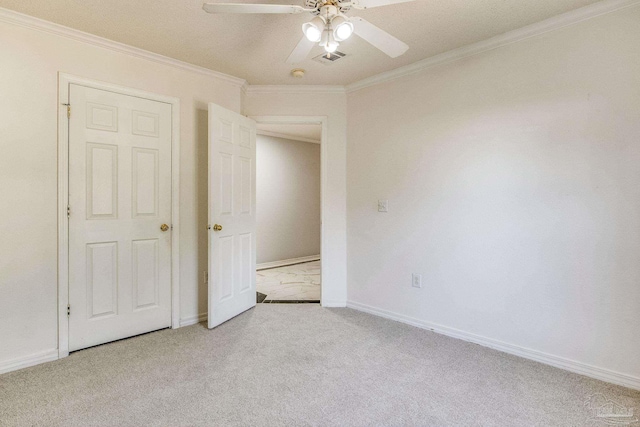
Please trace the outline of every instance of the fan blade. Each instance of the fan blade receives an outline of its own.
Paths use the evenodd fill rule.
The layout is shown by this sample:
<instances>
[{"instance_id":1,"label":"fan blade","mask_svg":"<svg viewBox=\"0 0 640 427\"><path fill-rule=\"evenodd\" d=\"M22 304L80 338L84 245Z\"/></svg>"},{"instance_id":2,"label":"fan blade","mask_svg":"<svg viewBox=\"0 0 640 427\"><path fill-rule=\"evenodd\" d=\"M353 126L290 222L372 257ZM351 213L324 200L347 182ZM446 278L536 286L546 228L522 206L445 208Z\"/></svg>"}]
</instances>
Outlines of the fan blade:
<instances>
[{"instance_id":1,"label":"fan blade","mask_svg":"<svg viewBox=\"0 0 640 427\"><path fill-rule=\"evenodd\" d=\"M304 35L303 37L296 46L288 58L286 62L290 64L295 64L304 61L316 43L309 41Z\"/></svg>"},{"instance_id":2,"label":"fan blade","mask_svg":"<svg viewBox=\"0 0 640 427\"><path fill-rule=\"evenodd\" d=\"M314 11L311 9L306 9L300 6L294 5L283 5L261 4L245 4L223 3L204 3L203 8L206 12L215 14L226 13L257 14L295 14Z\"/></svg>"},{"instance_id":3,"label":"fan blade","mask_svg":"<svg viewBox=\"0 0 640 427\"><path fill-rule=\"evenodd\" d=\"M414 1L415 0L351 0L351 7L355 9L366 9L383 6Z\"/></svg>"},{"instance_id":4,"label":"fan blade","mask_svg":"<svg viewBox=\"0 0 640 427\"><path fill-rule=\"evenodd\" d=\"M395 58L403 54L409 49L408 45L386 32L365 20L358 17L354 17L349 20L354 24L354 33L366 41L392 58Z\"/></svg>"}]
</instances>

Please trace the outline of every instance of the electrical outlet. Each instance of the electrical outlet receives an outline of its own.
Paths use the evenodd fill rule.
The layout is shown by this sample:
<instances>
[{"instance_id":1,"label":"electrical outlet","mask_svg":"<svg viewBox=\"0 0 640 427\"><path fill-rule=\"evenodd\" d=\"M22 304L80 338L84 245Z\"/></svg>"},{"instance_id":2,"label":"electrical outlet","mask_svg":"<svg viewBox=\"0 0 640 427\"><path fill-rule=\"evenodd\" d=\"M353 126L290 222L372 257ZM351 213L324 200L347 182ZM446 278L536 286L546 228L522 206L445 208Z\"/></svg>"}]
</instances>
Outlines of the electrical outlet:
<instances>
[{"instance_id":1,"label":"electrical outlet","mask_svg":"<svg viewBox=\"0 0 640 427\"><path fill-rule=\"evenodd\" d=\"M422 286L422 276L419 274L414 273L413 275L412 273L412 287L419 288L423 287Z\"/></svg>"},{"instance_id":2,"label":"electrical outlet","mask_svg":"<svg viewBox=\"0 0 640 427\"><path fill-rule=\"evenodd\" d=\"M203 279L205 284L208 284L208 271L206 270L204 271L203 272Z\"/></svg>"},{"instance_id":3,"label":"electrical outlet","mask_svg":"<svg viewBox=\"0 0 640 427\"><path fill-rule=\"evenodd\" d=\"M378 212L388 212L388 200L378 200Z\"/></svg>"}]
</instances>

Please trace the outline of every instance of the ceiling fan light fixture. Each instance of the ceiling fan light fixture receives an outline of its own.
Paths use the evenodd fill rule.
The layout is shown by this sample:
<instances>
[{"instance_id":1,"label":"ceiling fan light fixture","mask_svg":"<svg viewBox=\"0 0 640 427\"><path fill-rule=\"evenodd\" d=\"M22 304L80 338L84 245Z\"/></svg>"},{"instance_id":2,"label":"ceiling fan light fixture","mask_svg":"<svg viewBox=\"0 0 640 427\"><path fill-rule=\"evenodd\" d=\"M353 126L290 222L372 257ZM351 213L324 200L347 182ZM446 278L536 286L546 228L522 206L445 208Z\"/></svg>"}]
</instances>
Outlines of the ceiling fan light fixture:
<instances>
[{"instance_id":1,"label":"ceiling fan light fixture","mask_svg":"<svg viewBox=\"0 0 640 427\"><path fill-rule=\"evenodd\" d=\"M303 32L309 41L314 42L319 42L325 29L326 24L324 20L321 16L317 16L308 22L303 24L302 27Z\"/></svg>"},{"instance_id":2,"label":"ceiling fan light fixture","mask_svg":"<svg viewBox=\"0 0 640 427\"><path fill-rule=\"evenodd\" d=\"M347 17L344 13L352 9L360 10L401 3L412 2L417 0L304 0L305 5L268 4L230 3L204 3L203 8L207 13L218 14L236 13L241 14L290 14L311 13L315 17L302 25L303 36L285 62L295 64L304 61L315 46L322 46L326 51L329 59L340 55L332 55L341 43L357 31L358 36L391 58L395 58L404 54L410 47L390 34L361 18L353 16Z\"/></svg>"},{"instance_id":3,"label":"ceiling fan light fixture","mask_svg":"<svg viewBox=\"0 0 640 427\"><path fill-rule=\"evenodd\" d=\"M352 34L354 30L354 26L348 19L341 15L339 15L332 18L331 25L333 29L333 37L338 41L343 41L349 38Z\"/></svg>"},{"instance_id":4,"label":"ceiling fan light fixture","mask_svg":"<svg viewBox=\"0 0 640 427\"><path fill-rule=\"evenodd\" d=\"M334 53L337 49L339 45L340 44L334 41L333 42L329 42L328 44L324 46L326 52L329 53Z\"/></svg>"},{"instance_id":5,"label":"ceiling fan light fixture","mask_svg":"<svg viewBox=\"0 0 640 427\"><path fill-rule=\"evenodd\" d=\"M335 52L340 44L334 39L332 32L329 30L331 29L326 29L323 33L319 45L324 48L326 52L331 53Z\"/></svg>"}]
</instances>

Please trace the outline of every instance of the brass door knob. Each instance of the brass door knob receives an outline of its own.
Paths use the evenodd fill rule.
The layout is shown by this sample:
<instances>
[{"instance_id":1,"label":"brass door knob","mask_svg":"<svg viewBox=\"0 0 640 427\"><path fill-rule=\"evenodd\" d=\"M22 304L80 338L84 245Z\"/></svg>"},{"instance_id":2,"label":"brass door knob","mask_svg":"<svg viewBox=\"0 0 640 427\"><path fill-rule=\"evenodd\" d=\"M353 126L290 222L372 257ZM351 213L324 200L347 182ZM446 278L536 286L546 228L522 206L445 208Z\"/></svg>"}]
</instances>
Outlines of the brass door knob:
<instances>
[{"instance_id":1,"label":"brass door knob","mask_svg":"<svg viewBox=\"0 0 640 427\"><path fill-rule=\"evenodd\" d=\"M213 230L216 231L220 231L222 230L222 226L218 224L216 224L213 226Z\"/></svg>"},{"instance_id":2,"label":"brass door knob","mask_svg":"<svg viewBox=\"0 0 640 427\"><path fill-rule=\"evenodd\" d=\"M162 224L160 227L161 231L164 232L165 232L169 230L169 226L166 224Z\"/></svg>"}]
</instances>

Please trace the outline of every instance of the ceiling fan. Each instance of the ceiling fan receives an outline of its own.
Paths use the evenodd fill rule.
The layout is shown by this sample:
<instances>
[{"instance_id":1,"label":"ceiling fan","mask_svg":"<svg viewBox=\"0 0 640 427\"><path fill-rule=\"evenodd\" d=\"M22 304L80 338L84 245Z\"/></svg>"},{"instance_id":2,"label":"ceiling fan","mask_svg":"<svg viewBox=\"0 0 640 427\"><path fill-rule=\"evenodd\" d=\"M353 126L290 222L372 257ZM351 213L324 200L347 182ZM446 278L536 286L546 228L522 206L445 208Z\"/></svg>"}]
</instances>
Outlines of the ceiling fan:
<instances>
[{"instance_id":1,"label":"ceiling fan","mask_svg":"<svg viewBox=\"0 0 640 427\"><path fill-rule=\"evenodd\" d=\"M354 33L392 58L398 57L406 52L409 47L403 42L362 18L346 16L346 12L352 9L364 10L370 8L414 1L415 0L305 0L305 7L296 5L287 5L231 3L204 3L203 8L206 12L215 14L230 13L253 14L289 14L310 13L317 16L301 26L304 36L296 46L286 61L292 64L305 60L311 50L316 43L324 48L328 55L336 51L340 42L346 40Z\"/></svg>"}]
</instances>

